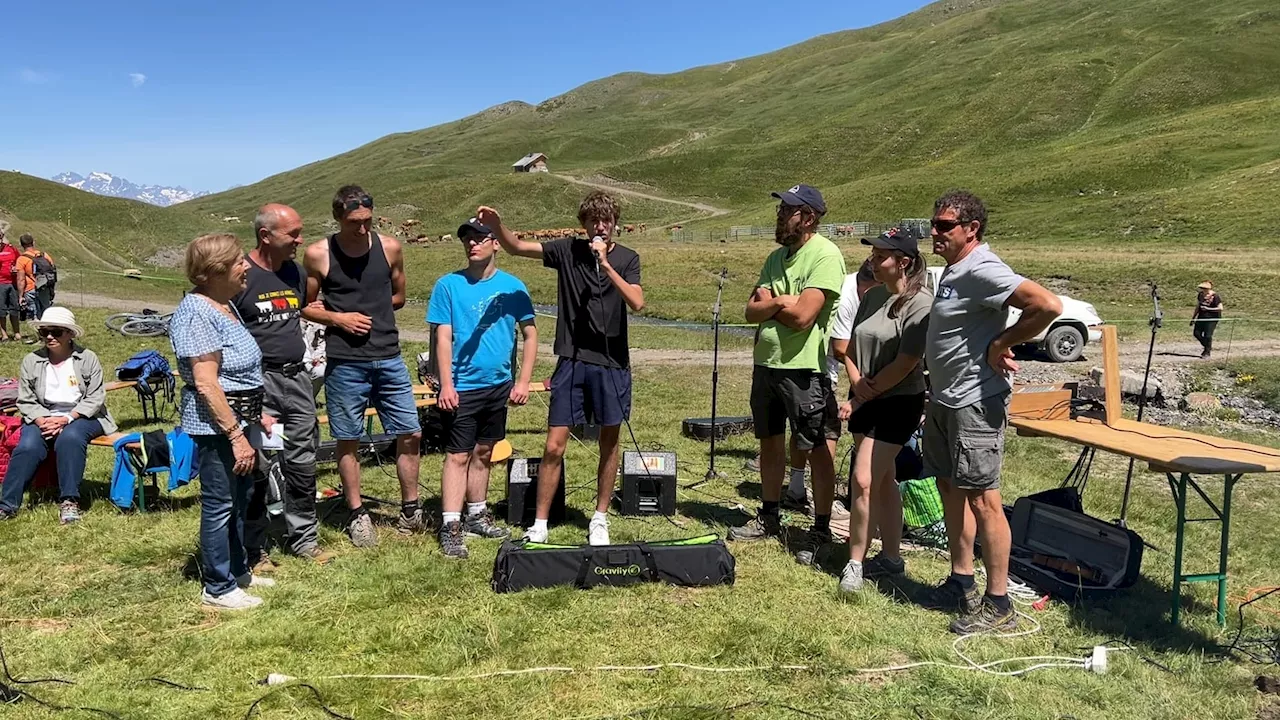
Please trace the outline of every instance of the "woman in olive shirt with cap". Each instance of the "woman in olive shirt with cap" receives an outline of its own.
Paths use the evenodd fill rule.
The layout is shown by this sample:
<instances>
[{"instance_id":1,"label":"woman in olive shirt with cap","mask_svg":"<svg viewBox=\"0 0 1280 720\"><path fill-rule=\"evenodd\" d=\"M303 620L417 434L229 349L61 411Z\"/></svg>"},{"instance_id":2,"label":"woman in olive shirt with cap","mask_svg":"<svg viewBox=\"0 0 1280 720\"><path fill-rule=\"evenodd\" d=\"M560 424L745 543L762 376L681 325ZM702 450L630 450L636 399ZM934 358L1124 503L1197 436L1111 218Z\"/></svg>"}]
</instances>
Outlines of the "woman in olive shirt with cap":
<instances>
[{"instance_id":1,"label":"woman in olive shirt with cap","mask_svg":"<svg viewBox=\"0 0 1280 720\"><path fill-rule=\"evenodd\" d=\"M851 351L844 349L853 362L846 364L852 385L849 430L854 436L856 450L850 478L850 558L841 575L840 588L844 593L861 591L864 577L902 573L906 569L899 550L902 524L901 498L896 483L895 460L901 449L920 425L926 388L922 362L932 298L925 286L927 263L920 253L915 235L895 229L862 243L873 246L871 260L876 279L883 283L865 294L855 319ZM874 506L883 548L879 555L863 563L869 544L871 514Z\"/></svg>"}]
</instances>

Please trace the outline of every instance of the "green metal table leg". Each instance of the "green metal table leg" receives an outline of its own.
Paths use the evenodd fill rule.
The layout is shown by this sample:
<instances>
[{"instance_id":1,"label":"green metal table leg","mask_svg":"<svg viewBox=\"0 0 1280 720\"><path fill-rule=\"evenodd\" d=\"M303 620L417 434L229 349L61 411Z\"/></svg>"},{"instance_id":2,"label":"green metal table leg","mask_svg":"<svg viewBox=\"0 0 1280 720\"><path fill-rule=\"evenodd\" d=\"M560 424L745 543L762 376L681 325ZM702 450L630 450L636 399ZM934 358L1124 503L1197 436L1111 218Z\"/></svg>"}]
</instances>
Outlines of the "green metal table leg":
<instances>
[{"instance_id":1,"label":"green metal table leg","mask_svg":"<svg viewBox=\"0 0 1280 720\"><path fill-rule=\"evenodd\" d=\"M1218 623L1221 627L1226 625L1227 605L1227 565L1228 561L1231 502L1234 484L1240 476L1224 475L1224 493L1221 517L1221 543L1220 548L1218 594L1217 615Z\"/></svg>"},{"instance_id":2,"label":"green metal table leg","mask_svg":"<svg viewBox=\"0 0 1280 720\"><path fill-rule=\"evenodd\" d=\"M1171 622L1175 626L1179 624L1180 614L1180 593L1183 580L1182 567L1186 519L1187 479L1187 474L1183 473L1178 476L1176 482L1172 474L1168 474L1170 486L1173 491L1176 509L1176 531L1173 576Z\"/></svg>"}]
</instances>

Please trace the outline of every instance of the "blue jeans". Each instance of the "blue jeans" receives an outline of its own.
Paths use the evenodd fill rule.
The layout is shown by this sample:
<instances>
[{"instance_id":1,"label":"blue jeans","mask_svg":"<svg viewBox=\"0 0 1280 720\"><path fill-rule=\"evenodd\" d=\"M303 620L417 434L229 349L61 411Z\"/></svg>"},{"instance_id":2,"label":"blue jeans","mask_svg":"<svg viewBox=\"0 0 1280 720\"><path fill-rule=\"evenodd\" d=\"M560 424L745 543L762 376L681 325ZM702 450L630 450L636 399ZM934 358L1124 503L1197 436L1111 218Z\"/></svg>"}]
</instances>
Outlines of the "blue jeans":
<instances>
[{"instance_id":1,"label":"blue jeans","mask_svg":"<svg viewBox=\"0 0 1280 720\"><path fill-rule=\"evenodd\" d=\"M15 513L21 505L23 493L33 478L39 465L47 458L50 444L56 453L57 472L61 499L79 500L79 490L84 474L89 441L104 434L101 424L97 419L79 418L67 424L52 442L46 440L37 426L31 422L23 425L18 443L11 455L9 467L4 479L0 508Z\"/></svg>"},{"instance_id":2,"label":"blue jeans","mask_svg":"<svg viewBox=\"0 0 1280 720\"><path fill-rule=\"evenodd\" d=\"M234 457L229 440L221 435L193 436L199 452L199 473L201 488L200 542L202 553L202 572L206 591L213 596L221 596L235 589L237 577L248 572L243 536L246 513L253 487L253 475L234 475Z\"/></svg>"},{"instance_id":3,"label":"blue jeans","mask_svg":"<svg viewBox=\"0 0 1280 720\"><path fill-rule=\"evenodd\" d=\"M357 440L365 435L364 412L371 405L377 410L384 432L398 436L409 435L421 431L408 370L402 358L396 357L383 360L365 361L341 361L330 359L327 364L325 378L325 396L331 436L337 440Z\"/></svg>"}]
</instances>

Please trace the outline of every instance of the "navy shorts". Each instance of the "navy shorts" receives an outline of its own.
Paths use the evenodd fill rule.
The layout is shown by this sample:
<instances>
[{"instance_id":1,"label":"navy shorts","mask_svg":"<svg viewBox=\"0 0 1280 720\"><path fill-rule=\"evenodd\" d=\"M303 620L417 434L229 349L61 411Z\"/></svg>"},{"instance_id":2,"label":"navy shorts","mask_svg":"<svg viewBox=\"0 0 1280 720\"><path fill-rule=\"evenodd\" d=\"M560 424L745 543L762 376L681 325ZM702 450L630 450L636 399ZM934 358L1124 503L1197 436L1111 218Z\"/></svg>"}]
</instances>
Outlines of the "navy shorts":
<instances>
[{"instance_id":1,"label":"navy shorts","mask_svg":"<svg viewBox=\"0 0 1280 720\"><path fill-rule=\"evenodd\" d=\"M618 426L630 418L632 383L630 369L608 367L560 357L550 383L550 407L548 425L554 427L567 427L586 424L595 424L606 427Z\"/></svg>"}]
</instances>

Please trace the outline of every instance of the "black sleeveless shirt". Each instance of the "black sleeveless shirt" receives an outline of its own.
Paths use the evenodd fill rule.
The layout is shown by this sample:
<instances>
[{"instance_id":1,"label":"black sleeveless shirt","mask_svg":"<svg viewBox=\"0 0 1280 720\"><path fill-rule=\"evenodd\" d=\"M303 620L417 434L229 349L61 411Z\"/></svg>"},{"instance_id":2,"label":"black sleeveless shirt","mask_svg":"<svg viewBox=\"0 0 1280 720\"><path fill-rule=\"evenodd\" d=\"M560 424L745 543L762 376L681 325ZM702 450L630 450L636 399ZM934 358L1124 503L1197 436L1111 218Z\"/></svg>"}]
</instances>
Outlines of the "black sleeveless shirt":
<instances>
[{"instance_id":1,"label":"black sleeveless shirt","mask_svg":"<svg viewBox=\"0 0 1280 720\"><path fill-rule=\"evenodd\" d=\"M321 280L321 292L325 309L334 312L360 312L372 318L372 327L367 335L353 335L337 327L329 327L325 330L327 358L343 361L366 361L386 359L399 356L400 351L392 301L391 270L378 234L370 232L371 242L369 252L360 256L348 256L340 249L336 235L329 237L329 267L327 275Z\"/></svg>"}]
</instances>

